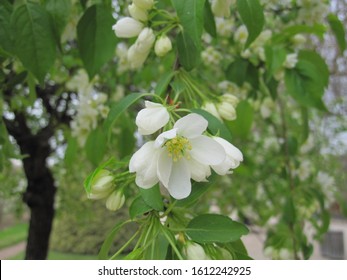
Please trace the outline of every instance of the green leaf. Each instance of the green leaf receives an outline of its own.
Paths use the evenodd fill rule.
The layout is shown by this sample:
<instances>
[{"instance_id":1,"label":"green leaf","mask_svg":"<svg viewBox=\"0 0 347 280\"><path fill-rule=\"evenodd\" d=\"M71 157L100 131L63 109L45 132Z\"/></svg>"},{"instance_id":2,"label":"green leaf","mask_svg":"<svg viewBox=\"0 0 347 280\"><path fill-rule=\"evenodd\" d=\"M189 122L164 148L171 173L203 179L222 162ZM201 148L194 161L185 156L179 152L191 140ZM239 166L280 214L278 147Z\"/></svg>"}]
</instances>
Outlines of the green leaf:
<instances>
[{"instance_id":1,"label":"green leaf","mask_svg":"<svg viewBox=\"0 0 347 280\"><path fill-rule=\"evenodd\" d=\"M98 128L92 131L89 135L87 139L85 147L86 151L87 157L94 165L98 165L103 158L104 157L107 145L107 138L105 133L102 127L98 127Z\"/></svg>"},{"instance_id":2,"label":"green leaf","mask_svg":"<svg viewBox=\"0 0 347 280\"><path fill-rule=\"evenodd\" d=\"M229 128L231 132L234 137L239 137L245 139L246 139L252 127L254 116L254 112L252 107L246 100L242 100L238 105L236 109L237 117L237 119L233 121L229 122Z\"/></svg>"},{"instance_id":3,"label":"green leaf","mask_svg":"<svg viewBox=\"0 0 347 280\"><path fill-rule=\"evenodd\" d=\"M144 214L154 209L146 203L143 199L142 196L137 196L132 203L129 208L129 214L131 219L135 219L135 218Z\"/></svg>"},{"instance_id":4,"label":"green leaf","mask_svg":"<svg viewBox=\"0 0 347 280\"><path fill-rule=\"evenodd\" d=\"M189 71L196 67L199 62L200 58L201 42L201 36L203 31L204 17L204 8L205 0L193 0L187 1L175 0L171 0L172 3L177 13L180 23L184 30L177 36L177 45L180 63L182 64L185 69Z\"/></svg>"},{"instance_id":5,"label":"green leaf","mask_svg":"<svg viewBox=\"0 0 347 280\"><path fill-rule=\"evenodd\" d=\"M142 259L143 253L143 248L138 248L134 250L127 255L122 259L126 260L137 260Z\"/></svg>"},{"instance_id":6,"label":"green leaf","mask_svg":"<svg viewBox=\"0 0 347 280\"><path fill-rule=\"evenodd\" d=\"M225 73L227 79L235 83L239 86L243 86L244 82L249 82L253 87L257 88L259 84L259 72L257 68L247 60L240 57L238 57L228 67Z\"/></svg>"},{"instance_id":7,"label":"green leaf","mask_svg":"<svg viewBox=\"0 0 347 280\"><path fill-rule=\"evenodd\" d=\"M179 18L180 23L183 28L183 32L190 37L199 50L200 49L201 41L201 36L203 31L203 27L204 17L203 19L204 12L204 8L205 0L192 0L188 1L176 0L171 0L172 3L176 11Z\"/></svg>"},{"instance_id":8,"label":"green leaf","mask_svg":"<svg viewBox=\"0 0 347 280\"><path fill-rule=\"evenodd\" d=\"M13 53L13 32L11 31L11 27L10 22L12 11L12 6L6 1L1 1L0 4L0 52L1 54L1 50L9 54Z\"/></svg>"},{"instance_id":9,"label":"green leaf","mask_svg":"<svg viewBox=\"0 0 347 280\"><path fill-rule=\"evenodd\" d=\"M311 26L307 25L296 25L290 26L281 31L281 33L279 34L274 35L271 40L274 44L281 43L285 41L298 34L304 33L308 34L312 34L316 35L320 38L322 38L326 31L326 27L324 25L320 24L316 24Z\"/></svg>"},{"instance_id":10,"label":"green leaf","mask_svg":"<svg viewBox=\"0 0 347 280\"><path fill-rule=\"evenodd\" d=\"M141 98L147 96L151 96L154 94L150 94L132 93L123 98L121 101L115 104L111 105L111 108L109 113L104 123L104 129L108 135L110 135L112 126L124 111L126 110L133 104Z\"/></svg>"},{"instance_id":11,"label":"green leaf","mask_svg":"<svg viewBox=\"0 0 347 280\"><path fill-rule=\"evenodd\" d=\"M326 86L327 87L329 79L329 70L323 59L316 53L312 51L303 51L299 53L299 61L296 66L296 68L287 70L285 76L285 83L288 93L301 105L309 107L314 107L321 110L327 110L322 100Z\"/></svg>"},{"instance_id":12,"label":"green leaf","mask_svg":"<svg viewBox=\"0 0 347 280\"><path fill-rule=\"evenodd\" d=\"M146 203L148 205L154 209L158 211L162 211L164 208L163 199L161 195L159 186L158 184L148 189L139 188L141 196Z\"/></svg>"},{"instance_id":13,"label":"green leaf","mask_svg":"<svg viewBox=\"0 0 347 280\"><path fill-rule=\"evenodd\" d=\"M232 139L230 132L223 122L222 122L214 116L208 112L204 110L200 109L192 109L191 111L200 115L204 117L208 122L208 129L211 133L215 135L218 134L223 138L229 141L233 140Z\"/></svg>"},{"instance_id":14,"label":"green leaf","mask_svg":"<svg viewBox=\"0 0 347 280\"><path fill-rule=\"evenodd\" d=\"M269 81L273 75L274 74L283 67L283 63L285 62L286 56L286 51L283 47L277 46L274 47L266 46L265 49L266 62L267 70L267 79L265 80Z\"/></svg>"},{"instance_id":15,"label":"green leaf","mask_svg":"<svg viewBox=\"0 0 347 280\"><path fill-rule=\"evenodd\" d=\"M240 15L243 22L247 28L249 36L245 45L245 48L248 48L251 43L256 39L261 32L265 23L263 9L259 1L257 0L237 0L237 7Z\"/></svg>"},{"instance_id":16,"label":"green leaf","mask_svg":"<svg viewBox=\"0 0 347 280\"><path fill-rule=\"evenodd\" d=\"M126 222L121 222L115 225L108 235L101 247L101 248L98 255L98 259L101 260L105 260L109 258L108 254L111 247L113 243L115 237L119 230L124 226L130 222L131 221L124 221Z\"/></svg>"},{"instance_id":17,"label":"green leaf","mask_svg":"<svg viewBox=\"0 0 347 280\"><path fill-rule=\"evenodd\" d=\"M329 14L327 18L330 26L335 36L337 43L338 43L341 54L346 50L346 35L343 23L340 21L338 17L334 14Z\"/></svg>"},{"instance_id":18,"label":"green leaf","mask_svg":"<svg viewBox=\"0 0 347 280\"><path fill-rule=\"evenodd\" d=\"M296 213L294 204L293 199L289 197L287 200L283 210L283 217L284 221L288 224L294 224L296 220Z\"/></svg>"},{"instance_id":19,"label":"green leaf","mask_svg":"<svg viewBox=\"0 0 347 280\"><path fill-rule=\"evenodd\" d=\"M215 21L214 16L211 9L211 5L209 1L205 1L204 10L204 27L207 32L213 37L217 37L216 25Z\"/></svg>"},{"instance_id":20,"label":"green leaf","mask_svg":"<svg viewBox=\"0 0 347 280\"><path fill-rule=\"evenodd\" d=\"M60 42L60 36L62 33L68 21L70 15L71 9L71 1L69 0L47 0L46 3L46 9L51 16L53 20L54 30L56 35L57 41L58 42Z\"/></svg>"},{"instance_id":21,"label":"green leaf","mask_svg":"<svg viewBox=\"0 0 347 280\"><path fill-rule=\"evenodd\" d=\"M160 96L164 95L171 81L175 74L175 72L174 71L170 71L166 73L159 79L159 80L155 89L155 94L159 96Z\"/></svg>"},{"instance_id":22,"label":"green leaf","mask_svg":"<svg viewBox=\"0 0 347 280\"><path fill-rule=\"evenodd\" d=\"M38 80L42 83L46 74L54 62L56 55L56 47L52 23L48 12L39 4L31 2L27 2L27 3L18 7L14 12L11 19L11 24L14 36L14 45L16 54L26 68L32 72Z\"/></svg>"},{"instance_id":23,"label":"green leaf","mask_svg":"<svg viewBox=\"0 0 347 280\"><path fill-rule=\"evenodd\" d=\"M167 239L161 231L160 230L156 236L149 247L144 251L144 259L149 260L165 260L166 258L169 243Z\"/></svg>"},{"instance_id":24,"label":"green leaf","mask_svg":"<svg viewBox=\"0 0 347 280\"><path fill-rule=\"evenodd\" d=\"M250 231L248 231L247 227L240 223L233 221L229 217L221 215L215 214L203 214L192 219L189 223L186 229L187 235L194 241L200 243L212 243L216 242L225 243L235 241L239 239L242 235L246 235Z\"/></svg>"},{"instance_id":25,"label":"green leaf","mask_svg":"<svg viewBox=\"0 0 347 280\"><path fill-rule=\"evenodd\" d=\"M184 33L179 33L176 40L177 40L178 55L180 64L188 71L192 70L193 69L199 64L200 60L200 51L194 43L194 41L189 36Z\"/></svg>"},{"instance_id":26,"label":"green leaf","mask_svg":"<svg viewBox=\"0 0 347 280\"><path fill-rule=\"evenodd\" d=\"M213 186L216 180L216 176L212 176L209 178L209 182L193 182L192 185L192 190L190 194L187 198L180 200L177 201L175 205L178 207L189 207L191 206L204 194Z\"/></svg>"},{"instance_id":27,"label":"green leaf","mask_svg":"<svg viewBox=\"0 0 347 280\"><path fill-rule=\"evenodd\" d=\"M94 77L105 63L113 57L116 44L116 37L111 29L114 22L110 9L108 9L102 5L93 5L87 9L77 25L77 32L78 46L83 63L88 73L90 79Z\"/></svg>"}]
</instances>

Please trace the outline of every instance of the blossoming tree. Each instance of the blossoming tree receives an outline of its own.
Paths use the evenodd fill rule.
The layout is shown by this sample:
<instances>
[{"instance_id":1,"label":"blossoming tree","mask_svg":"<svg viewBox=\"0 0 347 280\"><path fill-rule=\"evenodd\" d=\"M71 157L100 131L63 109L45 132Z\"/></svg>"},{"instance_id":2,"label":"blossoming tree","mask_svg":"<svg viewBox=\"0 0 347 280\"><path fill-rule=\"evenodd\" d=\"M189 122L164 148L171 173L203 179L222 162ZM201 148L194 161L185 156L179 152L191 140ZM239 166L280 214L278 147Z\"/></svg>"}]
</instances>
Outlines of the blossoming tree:
<instances>
[{"instance_id":1,"label":"blossoming tree","mask_svg":"<svg viewBox=\"0 0 347 280\"><path fill-rule=\"evenodd\" d=\"M101 248L99 257L114 259L121 255L126 259L250 259L241 238L249 232L249 227L260 226L268 233L263 249L273 258L309 258L312 253L312 242L328 230L330 204L339 200L332 177L309 164L306 157L314 148L309 127L310 118L328 110L322 98L329 81L329 70L323 58L313 49L326 32L333 32L341 53L347 48L343 26L336 15L329 13L328 1L302 0L284 1L234 0L186 0L80 1L58 0L34 1L5 1L0 4L0 54L3 80L1 108L4 117L0 125L3 155L9 158L14 156L8 133L14 137L22 153L28 153L27 166L28 189L40 198L45 191L50 195L48 208L53 218L54 183L41 181L52 177L45 162L52 147L49 142L56 132L68 144L63 154L68 171L76 157L84 155L96 168L83 182L89 199L105 201L106 208L112 211L129 207L129 219L116 224ZM30 135L45 149L39 167L48 171L30 179L35 154L22 133ZM118 231L131 223L137 225L137 229L117 252L109 252ZM32 212L31 225L35 229L35 211L44 209L34 201L27 200ZM49 220L45 228L46 238L43 245L47 247L50 228ZM46 120L39 124L34 121L44 115ZM123 254L130 247L131 253Z\"/></svg>"}]
</instances>

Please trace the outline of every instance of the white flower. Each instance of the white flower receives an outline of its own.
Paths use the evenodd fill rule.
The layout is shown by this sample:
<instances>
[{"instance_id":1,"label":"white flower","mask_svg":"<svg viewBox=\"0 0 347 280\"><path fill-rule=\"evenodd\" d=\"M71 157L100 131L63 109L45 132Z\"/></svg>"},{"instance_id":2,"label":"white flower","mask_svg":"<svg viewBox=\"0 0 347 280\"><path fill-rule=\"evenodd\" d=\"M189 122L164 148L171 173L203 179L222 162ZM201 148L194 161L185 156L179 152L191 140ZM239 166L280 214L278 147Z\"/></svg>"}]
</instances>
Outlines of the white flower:
<instances>
[{"instance_id":1,"label":"white flower","mask_svg":"<svg viewBox=\"0 0 347 280\"><path fill-rule=\"evenodd\" d=\"M169 114L167 110L162 104L150 102L151 101L145 101L145 106L146 108L141 110L138 114L136 118L136 124L138 127L139 133L143 135L148 135L152 134L157 131L168 123L169 119Z\"/></svg>"},{"instance_id":2,"label":"white flower","mask_svg":"<svg viewBox=\"0 0 347 280\"><path fill-rule=\"evenodd\" d=\"M152 8L154 4L154 0L133 0L133 3L140 8L147 10L151 9Z\"/></svg>"},{"instance_id":3,"label":"white flower","mask_svg":"<svg viewBox=\"0 0 347 280\"><path fill-rule=\"evenodd\" d=\"M145 27L140 33L135 43L137 52L141 52L145 53L147 52L151 49L153 45L155 40L155 36L152 29Z\"/></svg>"},{"instance_id":4,"label":"white flower","mask_svg":"<svg viewBox=\"0 0 347 280\"><path fill-rule=\"evenodd\" d=\"M135 19L134 19L130 17L126 17L117 21L117 22L112 28L115 32L116 36L120 38L130 38L138 36L143 28L143 24Z\"/></svg>"},{"instance_id":5,"label":"white flower","mask_svg":"<svg viewBox=\"0 0 347 280\"><path fill-rule=\"evenodd\" d=\"M269 118L271 116L275 109L275 104L272 99L273 98L267 97L266 97L261 104L260 108L260 112L261 116L265 119Z\"/></svg>"},{"instance_id":6,"label":"white flower","mask_svg":"<svg viewBox=\"0 0 347 280\"><path fill-rule=\"evenodd\" d=\"M147 10L145 10L139 7L135 4L134 3L128 6L128 10L132 18L133 18L139 21L146 22L148 19L148 14Z\"/></svg>"},{"instance_id":7,"label":"white flower","mask_svg":"<svg viewBox=\"0 0 347 280\"><path fill-rule=\"evenodd\" d=\"M233 1L234 0L213 0L212 5L212 10L213 14L217 17L229 17L230 15L230 6Z\"/></svg>"},{"instance_id":8,"label":"white flower","mask_svg":"<svg viewBox=\"0 0 347 280\"><path fill-rule=\"evenodd\" d=\"M289 68L290 69L295 67L298 61L298 58L297 53L291 53L293 54L288 54L286 57L286 59L283 65L285 68Z\"/></svg>"},{"instance_id":9,"label":"white flower","mask_svg":"<svg viewBox=\"0 0 347 280\"><path fill-rule=\"evenodd\" d=\"M211 138L201 134L207 129L208 122L202 116L193 113L182 118L175 123L174 128L159 135L155 141L148 142L135 153L131 159L129 165L130 172L136 172L136 182L139 187L145 188L149 188L160 181L164 187L168 189L170 195L177 199L182 199L187 197L191 191L191 178L200 181L204 181L210 174L209 165L218 165L224 161L226 156L225 151L221 145Z\"/></svg>"},{"instance_id":10,"label":"white flower","mask_svg":"<svg viewBox=\"0 0 347 280\"><path fill-rule=\"evenodd\" d=\"M188 260L211 260L205 252L202 246L196 243L188 241L186 246L184 248L184 252Z\"/></svg>"},{"instance_id":11,"label":"white flower","mask_svg":"<svg viewBox=\"0 0 347 280\"><path fill-rule=\"evenodd\" d=\"M123 193L120 191L115 191L107 198L106 203L106 208L111 211L115 211L121 208L123 205L125 201L125 197Z\"/></svg>"},{"instance_id":12,"label":"white flower","mask_svg":"<svg viewBox=\"0 0 347 280\"><path fill-rule=\"evenodd\" d=\"M224 175L232 173L229 169L234 169L238 167L241 161L242 163L243 159L243 156L240 150L230 143L224 139L219 137L213 137L213 139L223 147L225 151L226 155L224 161L219 164L211 166L214 171L218 174L220 175Z\"/></svg>"},{"instance_id":13,"label":"white flower","mask_svg":"<svg viewBox=\"0 0 347 280\"><path fill-rule=\"evenodd\" d=\"M136 41L129 49L127 54L127 58L131 68L133 69L137 69L141 67L147 58L155 40L155 37L152 29L148 28L144 28L139 35Z\"/></svg>"},{"instance_id":14,"label":"white flower","mask_svg":"<svg viewBox=\"0 0 347 280\"><path fill-rule=\"evenodd\" d=\"M91 199L96 199L94 200L105 198L111 193L113 187L113 183L114 177L113 177L111 172L107 170L103 169L96 174L92 180L91 185L91 189L89 193L88 194L88 198Z\"/></svg>"},{"instance_id":15,"label":"white flower","mask_svg":"<svg viewBox=\"0 0 347 280\"><path fill-rule=\"evenodd\" d=\"M172 48L172 44L170 39L166 36L162 36L156 41L155 46L155 52L157 56L161 57L167 54Z\"/></svg>"},{"instance_id":16,"label":"white flower","mask_svg":"<svg viewBox=\"0 0 347 280\"><path fill-rule=\"evenodd\" d=\"M249 35L248 32L248 31L245 25L241 25L236 31L234 35L234 39L237 43L238 42L242 44L245 44Z\"/></svg>"}]
</instances>

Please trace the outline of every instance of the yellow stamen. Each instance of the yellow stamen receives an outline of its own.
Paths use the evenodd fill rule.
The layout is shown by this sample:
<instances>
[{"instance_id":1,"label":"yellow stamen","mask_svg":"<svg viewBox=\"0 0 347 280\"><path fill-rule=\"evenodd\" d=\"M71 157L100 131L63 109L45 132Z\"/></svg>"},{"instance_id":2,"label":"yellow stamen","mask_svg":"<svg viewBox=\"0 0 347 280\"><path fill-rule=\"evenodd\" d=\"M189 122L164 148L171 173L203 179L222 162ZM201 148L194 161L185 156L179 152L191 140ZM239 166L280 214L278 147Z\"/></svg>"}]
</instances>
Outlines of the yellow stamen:
<instances>
[{"instance_id":1,"label":"yellow stamen","mask_svg":"<svg viewBox=\"0 0 347 280\"><path fill-rule=\"evenodd\" d=\"M189 151L193 148L192 147L188 139L184 137L180 136L178 136L174 138L169 140L164 144L167 148L169 157L172 157L174 162L176 162L180 159L185 156L188 159L190 159Z\"/></svg>"}]
</instances>

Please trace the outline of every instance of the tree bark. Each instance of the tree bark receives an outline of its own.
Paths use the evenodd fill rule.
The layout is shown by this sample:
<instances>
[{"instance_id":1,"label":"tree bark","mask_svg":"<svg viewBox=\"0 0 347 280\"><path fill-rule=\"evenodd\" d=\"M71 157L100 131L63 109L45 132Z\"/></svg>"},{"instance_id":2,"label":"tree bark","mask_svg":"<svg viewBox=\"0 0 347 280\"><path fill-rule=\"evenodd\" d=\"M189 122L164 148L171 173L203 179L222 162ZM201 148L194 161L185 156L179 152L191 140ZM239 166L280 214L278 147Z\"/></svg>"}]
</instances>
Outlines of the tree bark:
<instances>
[{"instance_id":1,"label":"tree bark","mask_svg":"<svg viewBox=\"0 0 347 280\"><path fill-rule=\"evenodd\" d=\"M54 128L49 124L43 128L36 134L32 134L26 123L26 119L23 113L16 112L14 121L5 120L6 126L9 132L15 139L21 150L21 154L25 156L23 163L24 170L27 180L27 187L26 191L23 195L23 200L28 206L31 211L25 259L38 260L47 258L49 245L49 241L54 215L54 200L56 189L54 179L50 169L47 165L47 159L51 153L51 149L49 143L49 139L54 135Z\"/></svg>"},{"instance_id":2,"label":"tree bark","mask_svg":"<svg viewBox=\"0 0 347 280\"><path fill-rule=\"evenodd\" d=\"M56 190L51 172L41 160L39 163L35 162L38 158L30 158L24 161L24 167L28 182L28 186L26 191L23 196L23 200L29 207L31 212L25 259L32 260L39 260L46 259L47 257L49 245L49 239L52 227L52 224L54 216L54 198ZM34 165L39 170L38 174L33 175L30 171Z\"/></svg>"}]
</instances>

